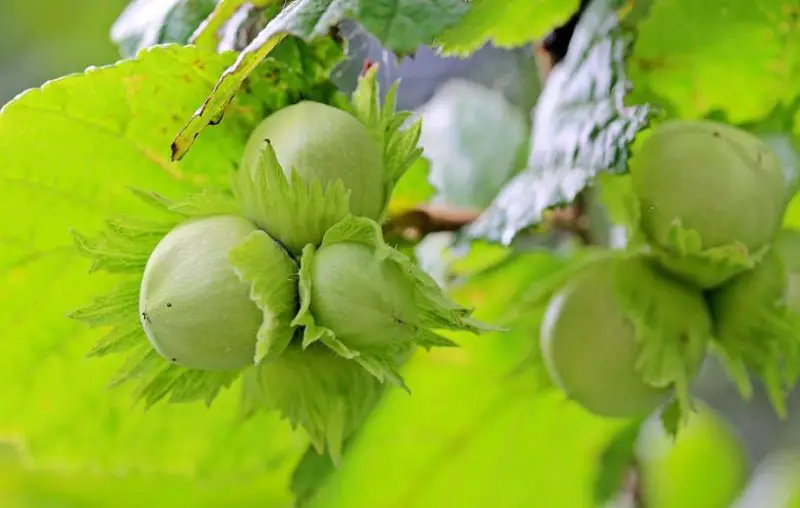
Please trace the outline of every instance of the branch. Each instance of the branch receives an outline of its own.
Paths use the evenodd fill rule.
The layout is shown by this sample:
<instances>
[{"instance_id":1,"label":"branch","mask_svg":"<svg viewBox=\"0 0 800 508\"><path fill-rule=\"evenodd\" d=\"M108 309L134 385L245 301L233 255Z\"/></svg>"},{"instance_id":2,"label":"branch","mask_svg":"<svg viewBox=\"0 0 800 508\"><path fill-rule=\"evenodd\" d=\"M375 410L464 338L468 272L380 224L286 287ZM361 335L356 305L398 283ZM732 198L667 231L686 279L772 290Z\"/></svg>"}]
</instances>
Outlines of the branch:
<instances>
[{"instance_id":1,"label":"branch","mask_svg":"<svg viewBox=\"0 0 800 508\"><path fill-rule=\"evenodd\" d=\"M472 223L481 215L482 210L469 208L450 207L442 205L425 204L401 213L390 218L383 227L385 238L401 239L410 242L417 242L429 234L440 232L455 232ZM580 200L575 204L552 210L548 212L543 223L545 230L567 232L578 237L584 242L588 242L589 238L588 220L581 211Z\"/></svg>"}]
</instances>

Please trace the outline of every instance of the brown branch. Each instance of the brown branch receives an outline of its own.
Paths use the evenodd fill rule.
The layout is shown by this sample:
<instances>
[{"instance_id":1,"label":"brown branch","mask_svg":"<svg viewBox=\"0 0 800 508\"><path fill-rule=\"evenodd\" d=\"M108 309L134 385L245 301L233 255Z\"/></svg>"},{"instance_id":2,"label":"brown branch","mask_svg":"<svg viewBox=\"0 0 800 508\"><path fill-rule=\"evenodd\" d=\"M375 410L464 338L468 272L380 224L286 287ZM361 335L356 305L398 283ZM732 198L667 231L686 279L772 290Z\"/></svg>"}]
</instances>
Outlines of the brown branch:
<instances>
[{"instance_id":1,"label":"brown branch","mask_svg":"<svg viewBox=\"0 0 800 508\"><path fill-rule=\"evenodd\" d=\"M475 221L481 214L481 210L469 208L458 208L426 204L404 212L391 218L384 226L384 235L388 237L402 238L407 241L418 241L426 235L437 232L452 232L457 231Z\"/></svg>"},{"instance_id":2,"label":"brown branch","mask_svg":"<svg viewBox=\"0 0 800 508\"><path fill-rule=\"evenodd\" d=\"M401 239L405 241L415 242L430 234L438 232L453 232L458 231L474 222L481 215L482 210L471 208L464 208L425 204L391 217L383 227L384 235L388 238ZM585 241L588 237L588 224L586 218L582 215L578 206L571 205L551 210L547 213L543 222L546 230L553 230L571 233Z\"/></svg>"}]
</instances>

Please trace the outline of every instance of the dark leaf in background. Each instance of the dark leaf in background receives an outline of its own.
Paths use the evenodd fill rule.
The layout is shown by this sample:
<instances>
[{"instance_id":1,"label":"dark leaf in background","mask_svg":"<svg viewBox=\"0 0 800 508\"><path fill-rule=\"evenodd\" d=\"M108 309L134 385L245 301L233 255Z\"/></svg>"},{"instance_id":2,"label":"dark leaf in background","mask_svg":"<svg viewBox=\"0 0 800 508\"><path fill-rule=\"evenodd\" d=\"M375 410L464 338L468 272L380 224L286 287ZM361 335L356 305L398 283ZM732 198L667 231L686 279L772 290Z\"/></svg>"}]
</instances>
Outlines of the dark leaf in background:
<instances>
[{"instance_id":1,"label":"dark leaf in background","mask_svg":"<svg viewBox=\"0 0 800 508\"><path fill-rule=\"evenodd\" d=\"M440 87L436 95L419 110L423 118L421 144L430 163L430 181L438 191L435 201L450 206L483 209L491 202L498 192L524 165L524 159L530 132L526 114L506 100L501 91L492 90L479 84L461 80L451 80Z\"/></svg>"},{"instance_id":2,"label":"dark leaf in background","mask_svg":"<svg viewBox=\"0 0 800 508\"><path fill-rule=\"evenodd\" d=\"M572 202L580 191L591 184L595 175L603 171L622 173L627 171L628 146L638 132L647 125L650 109L646 106L624 106L624 100L630 86L625 77L625 59L633 42L632 36L619 23L617 10L624 4L619 0L594 0L586 10L577 25L566 58L551 71L535 110L532 149L526 170L509 183L482 216L469 229L470 236L509 244L519 231L540 221L545 210L554 206Z\"/></svg>"},{"instance_id":3,"label":"dark leaf in background","mask_svg":"<svg viewBox=\"0 0 800 508\"><path fill-rule=\"evenodd\" d=\"M185 44L194 31L211 12L217 4L217 0L136 0L129 4L114 24L111 31L111 38L119 46L122 56L126 58L132 57L142 49L157 44L172 42Z\"/></svg>"}]
</instances>

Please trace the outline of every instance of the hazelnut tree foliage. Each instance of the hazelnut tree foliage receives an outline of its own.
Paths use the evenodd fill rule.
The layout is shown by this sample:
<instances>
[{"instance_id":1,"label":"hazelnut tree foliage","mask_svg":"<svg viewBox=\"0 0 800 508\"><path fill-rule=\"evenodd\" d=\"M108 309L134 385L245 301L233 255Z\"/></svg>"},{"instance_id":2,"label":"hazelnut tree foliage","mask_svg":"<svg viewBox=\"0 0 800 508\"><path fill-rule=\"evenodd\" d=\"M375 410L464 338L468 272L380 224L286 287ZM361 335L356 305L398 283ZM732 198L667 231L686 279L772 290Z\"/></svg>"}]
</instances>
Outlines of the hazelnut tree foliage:
<instances>
[{"instance_id":1,"label":"hazelnut tree foliage","mask_svg":"<svg viewBox=\"0 0 800 508\"><path fill-rule=\"evenodd\" d=\"M706 39L747 45L747 31L728 30L715 1L693 6L673 0L647 2L494 0L410 2L376 0L212 1L173 0L160 3L133 1L111 32L124 57L119 63L60 78L20 95L0 111L1 208L9 224L2 242L4 325L14 363L3 375L21 387L7 392L2 417L24 431L27 453L44 466L69 458L81 461L81 447L102 446L102 467L146 468L155 458L132 452L149 438L168 468L190 474L213 474L217 467L241 475L268 475L272 480L253 489L266 500L336 507L342 494L355 506L387 505L380 500L397 499L400 506L482 506L480 486L506 484L492 501L502 505L574 506L574 489L532 492L518 474L550 426L569 421L559 438L570 443L553 455L571 461L570 475L594 478L579 450L601 447L621 428L658 414L666 431L677 436L698 404L691 385L706 358L720 359L745 398L761 383L780 417L800 374L800 236L795 201L797 164L792 147L797 133L797 27L788 20L744 57L732 49L725 66ZM449 128L396 108L397 83L382 91L376 82L383 63L366 65L352 94L337 89L330 77L349 49L335 27L344 20L355 21L401 59L427 44L449 55L467 56L488 42L510 48L540 41L541 95L527 120L501 97L476 87L452 85L451 94L426 105L451 119ZM725 6L727 17L765 28L792 15L790 1L741 2ZM82 413L93 419L74 440L60 435ZM45 396L62 382L75 392L70 402ZM479 123L462 114L472 100L485 104ZM364 487L363 473L377 467L390 473ZM464 476L476 478L456 493L444 485ZM683 37L667 44L664 32L680 24ZM26 420L36 407L49 407L46 418ZM478 474L478 460L493 464L491 475ZM131 394L148 412L128 407ZM618 482L613 470L597 481Z\"/></svg>"}]
</instances>

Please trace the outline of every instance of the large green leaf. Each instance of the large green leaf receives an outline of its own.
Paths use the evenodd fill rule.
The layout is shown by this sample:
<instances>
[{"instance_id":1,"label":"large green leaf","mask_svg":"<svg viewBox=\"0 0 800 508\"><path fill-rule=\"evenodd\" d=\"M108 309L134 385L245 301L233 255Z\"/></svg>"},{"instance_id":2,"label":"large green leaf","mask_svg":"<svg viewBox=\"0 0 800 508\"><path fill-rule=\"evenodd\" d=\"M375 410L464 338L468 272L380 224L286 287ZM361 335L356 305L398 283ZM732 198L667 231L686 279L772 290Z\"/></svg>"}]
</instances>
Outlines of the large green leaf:
<instances>
[{"instance_id":1,"label":"large green leaf","mask_svg":"<svg viewBox=\"0 0 800 508\"><path fill-rule=\"evenodd\" d=\"M556 205L568 203L601 172L621 173L627 171L628 147L639 130L647 125L649 110L648 106L629 106L624 103L629 85L624 72L625 58L632 43L632 35L620 25L618 11L624 2L620 0L594 0L582 15L577 25L565 59L552 70L537 103L534 116L533 136L528 168L517 176L503 189L489 208L469 229L470 235L509 244L520 230L539 222L545 210Z\"/></svg>"},{"instance_id":2,"label":"large green leaf","mask_svg":"<svg viewBox=\"0 0 800 508\"><path fill-rule=\"evenodd\" d=\"M179 506L190 506L194 508L216 508L223 506L240 508L266 506L273 508L291 508L293 504L280 475L268 477L260 476L245 479L233 475L220 478L207 478L202 488L197 488L197 479L192 475L173 473L132 473L126 474L87 472L65 472L58 470L30 470L20 463L6 467L0 466L0 505L6 508L41 508L45 507L74 508L139 508L143 506L154 508L173 508Z\"/></svg>"},{"instance_id":3,"label":"large green leaf","mask_svg":"<svg viewBox=\"0 0 800 508\"><path fill-rule=\"evenodd\" d=\"M412 51L421 45L431 42L440 31L456 22L467 11L467 4L461 0L440 0L436 2L421 2L417 0L295 0L284 7L248 45L219 79L211 93L173 141L173 159L180 159L189 151L195 138L209 125L220 121L229 103L239 90L244 81L284 38L291 36L307 40L313 40L328 36L331 29L345 18L358 21L381 40L388 49L401 53Z\"/></svg>"},{"instance_id":4,"label":"large green leaf","mask_svg":"<svg viewBox=\"0 0 800 508\"><path fill-rule=\"evenodd\" d=\"M58 467L65 471L107 470L144 471L196 475L222 470L247 477L267 471L287 479L307 440L273 415L260 416L242 426L237 425L237 393L224 392L210 410L199 404L155 406L147 412L131 407L130 389L106 389L120 358L86 359L85 355L105 330L91 330L65 317L66 312L87 304L91 298L110 289L115 281L102 273L88 274L90 262L79 256L70 236L70 227L89 233L97 232L104 220L123 213L146 217L153 213L127 190L132 185L176 198L201 187L227 188L229 171L235 168L249 132L261 116L263 106L244 94L233 103L228 121L199 142L193 153L178 164L169 160L171 134L211 88L217 75L234 59L232 54L219 55L187 47L167 46L146 50L136 59L70 76L30 91L5 106L0 113L0 216L4 224L0 239L0 356L6 359L0 372L0 433L18 437L30 454L30 464L36 468Z\"/></svg>"},{"instance_id":5,"label":"large green leaf","mask_svg":"<svg viewBox=\"0 0 800 508\"><path fill-rule=\"evenodd\" d=\"M488 42L499 47L510 47L521 46L544 37L549 31L565 22L577 8L578 0L473 0L471 9L456 25L450 28L437 38L437 42L446 54L466 55L475 51Z\"/></svg>"},{"instance_id":6,"label":"large green leaf","mask_svg":"<svg viewBox=\"0 0 800 508\"><path fill-rule=\"evenodd\" d=\"M638 26L639 34L629 66L630 75L635 86L656 103L661 99L667 102L677 117L699 118L715 110L724 110L732 124L755 120L764 116L777 104L791 102L800 92L796 84L800 76L800 40L797 22L798 3L794 0L732 0L721 2L682 0L661 0L654 2L649 14Z\"/></svg>"}]
</instances>

